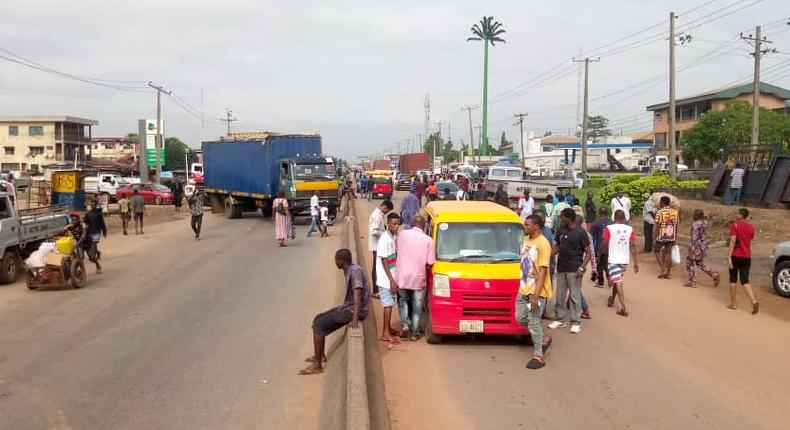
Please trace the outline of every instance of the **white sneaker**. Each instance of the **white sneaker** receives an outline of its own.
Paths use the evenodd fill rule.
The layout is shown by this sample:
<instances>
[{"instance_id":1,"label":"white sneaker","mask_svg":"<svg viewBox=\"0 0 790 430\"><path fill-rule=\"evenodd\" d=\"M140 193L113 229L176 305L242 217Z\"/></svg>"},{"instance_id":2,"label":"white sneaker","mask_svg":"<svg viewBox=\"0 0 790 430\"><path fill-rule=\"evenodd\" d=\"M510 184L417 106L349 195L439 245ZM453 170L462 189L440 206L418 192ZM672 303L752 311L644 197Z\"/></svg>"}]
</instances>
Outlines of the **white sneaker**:
<instances>
[{"instance_id":1,"label":"white sneaker","mask_svg":"<svg viewBox=\"0 0 790 430\"><path fill-rule=\"evenodd\" d=\"M581 332L582 330L582 329L581 325L575 324L573 324L570 329L570 332L576 334Z\"/></svg>"},{"instance_id":2,"label":"white sneaker","mask_svg":"<svg viewBox=\"0 0 790 430\"><path fill-rule=\"evenodd\" d=\"M555 329L562 328L564 327L568 324L562 321L554 321L550 323L549 323L547 327L550 329Z\"/></svg>"}]
</instances>

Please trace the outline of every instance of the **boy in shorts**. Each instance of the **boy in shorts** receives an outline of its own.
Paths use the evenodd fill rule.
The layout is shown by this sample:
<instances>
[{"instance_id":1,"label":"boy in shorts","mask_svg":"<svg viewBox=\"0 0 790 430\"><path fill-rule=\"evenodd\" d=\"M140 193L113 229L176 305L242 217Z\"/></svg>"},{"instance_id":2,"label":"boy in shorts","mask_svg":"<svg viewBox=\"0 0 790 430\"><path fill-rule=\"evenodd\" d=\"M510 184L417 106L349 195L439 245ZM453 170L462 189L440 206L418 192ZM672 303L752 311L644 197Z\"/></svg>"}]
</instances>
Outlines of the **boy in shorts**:
<instances>
[{"instance_id":1,"label":"boy in shorts","mask_svg":"<svg viewBox=\"0 0 790 430\"><path fill-rule=\"evenodd\" d=\"M399 333L391 329L390 325L391 321L392 309L395 303L398 292L398 285L395 279L395 273L397 262L397 256L396 237L401 221L400 216L394 212L389 212L386 218L386 228L379 240L376 253L377 257L376 260L377 284L379 288L380 299L383 309L383 320L382 333L379 340L394 345L399 344Z\"/></svg>"},{"instance_id":2,"label":"boy in shorts","mask_svg":"<svg viewBox=\"0 0 790 430\"><path fill-rule=\"evenodd\" d=\"M750 245L755 235L755 230L753 226L745 220L749 215L748 209L741 208L736 212L733 224L731 225L729 234L730 240L728 258L730 295L731 299L728 308L733 310L737 309L736 300L737 286L736 284L740 277L740 282L750 299L752 304L752 314L757 314L759 310L759 304L756 299L749 280L749 275L751 263L751 252Z\"/></svg>"},{"instance_id":3,"label":"boy in shorts","mask_svg":"<svg viewBox=\"0 0 790 430\"><path fill-rule=\"evenodd\" d=\"M625 213L621 210L616 210L614 216L614 224L608 225L603 232L600 252L608 254L608 268L610 281L613 285L612 294L608 299L607 307L613 307L615 299L619 298L621 309L617 311L617 314L625 317L629 315L626 309L624 294L623 281L624 274L632 256L634 261L634 272L637 273L639 268L637 260L637 255L634 232L632 227L626 224Z\"/></svg>"}]
</instances>

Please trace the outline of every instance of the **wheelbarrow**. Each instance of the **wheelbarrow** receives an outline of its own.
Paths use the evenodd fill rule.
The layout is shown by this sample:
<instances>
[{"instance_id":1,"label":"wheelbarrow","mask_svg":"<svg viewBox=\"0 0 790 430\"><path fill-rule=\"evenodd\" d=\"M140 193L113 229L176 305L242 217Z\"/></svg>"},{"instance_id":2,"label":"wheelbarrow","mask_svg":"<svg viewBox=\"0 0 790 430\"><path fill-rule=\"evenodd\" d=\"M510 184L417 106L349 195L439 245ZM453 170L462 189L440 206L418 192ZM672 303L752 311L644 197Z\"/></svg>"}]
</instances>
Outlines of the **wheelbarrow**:
<instances>
[{"instance_id":1,"label":"wheelbarrow","mask_svg":"<svg viewBox=\"0 0 790 430\"><path fill-rule=\"evenodd\" d=\"M81 246L75 246L73 252L67 256L62 256L60 264L58 265L49 264L42 267L36 267L28 268L26 272L26 284L29 290L35 290L41 287L61 287L69 284L76 289L83 288L86 284L86 272L82 248Z\"/></svg>"}]
</instances>

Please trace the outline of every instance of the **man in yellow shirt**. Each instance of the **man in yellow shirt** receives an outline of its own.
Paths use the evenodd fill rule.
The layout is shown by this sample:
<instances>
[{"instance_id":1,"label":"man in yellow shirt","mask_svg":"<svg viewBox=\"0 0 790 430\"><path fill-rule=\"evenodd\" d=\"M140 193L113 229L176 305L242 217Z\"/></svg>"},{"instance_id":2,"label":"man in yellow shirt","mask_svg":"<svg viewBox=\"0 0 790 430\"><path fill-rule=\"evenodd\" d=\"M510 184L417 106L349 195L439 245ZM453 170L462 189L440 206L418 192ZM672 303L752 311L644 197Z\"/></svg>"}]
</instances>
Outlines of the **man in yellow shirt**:
<instances>
[{"instance_id":1,"label":"man in yellow shirt","mask_svg":"<svg viewBox=\"0 0 790 430\"><path fill-rule=\"evenodd\" d=\"M534 214L526 218L524 225L525 238L521 251L521 267L520 286L515 305L516 313L516 319L521 326L529 330L534 347L533 357L527 364L528 369L538 369L545 366L544 355L553 341L549 336L544 338L541 318L547 302L553 294L550 275L548 274L552 249L547 239L541 232L539 216Z\"/></svg>"}]
</instances>

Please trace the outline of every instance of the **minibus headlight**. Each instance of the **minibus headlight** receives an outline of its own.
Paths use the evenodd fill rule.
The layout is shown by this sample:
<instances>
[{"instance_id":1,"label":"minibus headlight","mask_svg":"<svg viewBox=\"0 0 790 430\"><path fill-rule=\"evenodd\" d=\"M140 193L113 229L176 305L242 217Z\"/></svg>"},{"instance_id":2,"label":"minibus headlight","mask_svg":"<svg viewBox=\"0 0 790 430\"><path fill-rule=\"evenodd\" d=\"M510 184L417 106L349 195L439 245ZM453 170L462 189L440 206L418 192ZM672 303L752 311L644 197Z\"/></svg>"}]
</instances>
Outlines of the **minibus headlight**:
<instances>
[{"instance_id":1,"label":"minibus headlight","mask_svg":"<svg viewBox=\"0 0 790 430\"><path fill-rule=\"evenodd\" d=\"M439 297L450 297L450 289L449 276L442 274L434 274L433 281L433 295Z\"/></svg>"}]
</instances>

